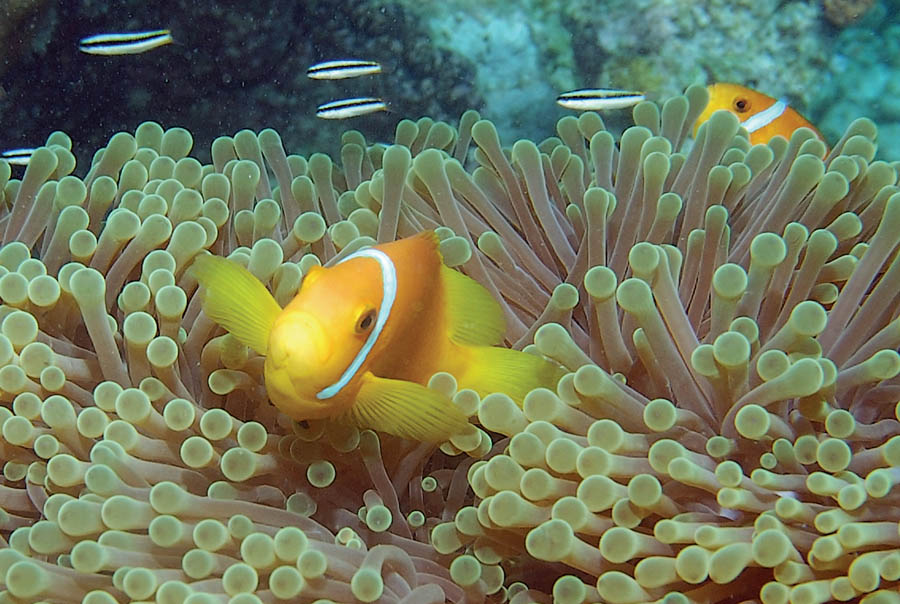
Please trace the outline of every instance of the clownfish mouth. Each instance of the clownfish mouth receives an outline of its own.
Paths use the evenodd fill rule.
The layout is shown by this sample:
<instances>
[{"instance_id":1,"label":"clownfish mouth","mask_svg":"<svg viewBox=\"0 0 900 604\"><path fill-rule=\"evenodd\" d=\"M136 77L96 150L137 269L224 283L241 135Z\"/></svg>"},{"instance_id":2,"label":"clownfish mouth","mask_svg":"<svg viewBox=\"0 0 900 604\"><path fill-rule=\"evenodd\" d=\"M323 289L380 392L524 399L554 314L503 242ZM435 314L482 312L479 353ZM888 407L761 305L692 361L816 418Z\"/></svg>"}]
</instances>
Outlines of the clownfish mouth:
<instances>
[{"instance_id":1,"label":"clownfish mouth","mask_svg":"<svg viewBox=\"0 0 900 604\"><path fill-rule=\"evenodd\" d=\"M317 317L307 312L297 311L283 314L276 322L270 334L267 357L273 368L288 371L294 378L309 379L319 376L333 354L333 347L324 327Z\"/></svg>"}]
</instances>

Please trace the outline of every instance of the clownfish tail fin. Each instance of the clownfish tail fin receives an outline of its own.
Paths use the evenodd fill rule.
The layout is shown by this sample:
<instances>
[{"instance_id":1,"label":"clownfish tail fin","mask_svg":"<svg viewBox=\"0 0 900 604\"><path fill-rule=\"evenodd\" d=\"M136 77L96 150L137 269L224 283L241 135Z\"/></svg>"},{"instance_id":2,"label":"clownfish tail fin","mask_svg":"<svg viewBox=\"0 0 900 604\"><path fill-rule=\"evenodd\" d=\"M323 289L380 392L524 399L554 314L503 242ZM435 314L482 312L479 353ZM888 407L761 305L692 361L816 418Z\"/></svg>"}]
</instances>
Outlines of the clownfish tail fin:
<instances>
[{"instance_id":1,"label":"clownfish tail fin","mask_svg":"<svg viewBox=\"0 0 900 604\"><path fill-rule=\"evenodd\" d=\"M201 254L196 257L189 270L205 290L202 294L202 307L205 314L243 343L262 355L266 354L269 335L275 320L282 310L271 294L259 280L244 267L233 261L209 254Z\"/></svg>"}]
</instances>

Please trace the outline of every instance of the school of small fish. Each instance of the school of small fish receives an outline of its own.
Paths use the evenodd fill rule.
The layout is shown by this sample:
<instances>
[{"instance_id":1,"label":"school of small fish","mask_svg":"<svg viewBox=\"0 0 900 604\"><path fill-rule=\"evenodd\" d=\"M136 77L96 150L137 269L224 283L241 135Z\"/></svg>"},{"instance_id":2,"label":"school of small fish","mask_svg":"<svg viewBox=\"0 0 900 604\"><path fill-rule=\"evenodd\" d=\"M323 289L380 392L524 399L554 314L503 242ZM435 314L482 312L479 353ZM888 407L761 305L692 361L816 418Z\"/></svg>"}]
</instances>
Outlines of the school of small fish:
<instances>
[{"instance_id":1,"label":"school of small fish","mask_svg":"<svg viewBox=\"0 0 900 604\"><path fill-rule=\"evenodd\" d=\"M276 407L295 420L324 419L353 424L424 442L441 442L467 428L467 420L448 397L425 386L432 375L443 370L455 376L460 389L469 388L483 395L502 391L522 406L525 395L536 387L555 388L565 369L544 357L498 346L504 338L505 322L501 308L488 291L476 281L443 264L437 235L429 230L411 237L358 250L329 267L311 267L294 298L283 310L261 282L237 262L208 254L198 256L190 269L202 287L202 311L249 348L265 356L264 375L267 394Z\"/></svg>"},{"instance_id":2,"label":"school of small fish","mask_svg":"<svg viewBox=\"0 0 900 604\"><path fill-rule=\"evenodd\" d=\"M783 99L775 99L752 89L737 84L720 83L709 85L710 103L697 121L694 132L715 110L724 109L730 111L741 119L741 124L749 131L751 143L765 143L777 134L787 137L798 127L808 127L824 140L819 131ZM107 56L143 53L174 42L170 29L157 29L144 31L95 34L79 40L79 50L88 54ZM587 88L563 92L555 100L561 107L578 111L604 111L622 109L634 106L646 99L645 93L638 91L601 88ZM340 80L382 73L382 66L376 61L350 58L324 61L308 66L307 77L314 80ZM316 110L317 118L333 120L346 119L388 110L388 103L377 97L353 97L330 101L319 105ZM1 154L11 165L27 166L33 149L12 149Z\"/></svg>"},{"instance_id":3,"label":"school of small fish","mask_svg":"<svg viewBox=\"0 0 900 604\"><path fill-rule=\"evenodd\" d=\"M333 80L353 78L368 75L380 74L382 70L381 64L373 61L358 59L341 59L321 62L308 67L307 72L308 78L316 80ZM345 119L387 110L387 104L383 99L374 97L356 97L336 100L319 105L316 112L317 117L324 119Z\"/></svg>"}]
</instances>

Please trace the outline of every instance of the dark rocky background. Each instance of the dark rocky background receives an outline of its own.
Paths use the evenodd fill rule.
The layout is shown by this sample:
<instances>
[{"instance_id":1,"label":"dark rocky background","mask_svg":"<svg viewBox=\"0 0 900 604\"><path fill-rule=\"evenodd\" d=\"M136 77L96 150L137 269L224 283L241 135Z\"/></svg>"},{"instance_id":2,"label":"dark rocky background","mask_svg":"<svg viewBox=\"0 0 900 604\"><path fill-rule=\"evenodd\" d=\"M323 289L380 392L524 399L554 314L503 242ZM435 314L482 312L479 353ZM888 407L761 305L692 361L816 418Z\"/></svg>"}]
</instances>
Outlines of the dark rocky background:
<instances>
[{"instance_id":1,"label":"dark rocky background","mask_svg":"<svg viewBox=\"0 0 900 604\"><path fill-rule=\"evenodd\" d=\"M211 3L183 0L102 2L98 1L65 2L11 0L0 8L0 149L40 146L52 130L63 130L72 137L82 173L92 153L118 131L131 131L144 120L156 120L165 127L182 126L193 132L197 157L207 160L212 139L244 129L276 128L289 152L305 154L314 151L337 152L341 133L348 128L360 129L371 141L390 141L399 118L425 116L455 122L463 111L480 103L472 84L472 66L464 59L433 47L415 19L398 5L371 6L368 2L259 0L253 3L229 1ZM175 43L142 54L105 57L80 53L77 41L91 34L156 29L171 28ZM352 57L376 60L383 64L384 74L333 82L312 81L306 77L306 67L321 60ZM315 118L316 105L337 98L376 95L387 100L392 111L334 122Z\"/></svg>"}]
</instances>

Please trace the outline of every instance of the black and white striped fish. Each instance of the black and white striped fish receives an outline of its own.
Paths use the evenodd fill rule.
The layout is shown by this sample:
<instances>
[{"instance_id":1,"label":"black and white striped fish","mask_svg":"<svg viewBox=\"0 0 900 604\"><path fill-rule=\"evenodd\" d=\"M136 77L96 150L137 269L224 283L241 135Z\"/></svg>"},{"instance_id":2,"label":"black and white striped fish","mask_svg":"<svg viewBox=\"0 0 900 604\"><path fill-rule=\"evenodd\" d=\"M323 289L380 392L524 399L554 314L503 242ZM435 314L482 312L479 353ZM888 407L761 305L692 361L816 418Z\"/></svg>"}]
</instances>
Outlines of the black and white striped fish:
<instances>
[{"instance_id":1,"label":"black and white striped fish","mask_svg":"<svg viewBox=\"0 0 900 604\"><path fill-rule=\"evenodd\" d=\"M630 107L645 100L645 95L641 92L610 89L580 89L560 94L557 98L557 104L565 108L583 111L596 110L610 110Z\"/></svg>"},{"instance_id":2,"label":"black and white striped fish","mask_svg":"<svg viewBox=\"0 0 900 604\"><path fill-rule=\"evenodd\" d=\"M35 148L19 148L7 150L2 152L2 159L6 160L10 165L27 166L30 162L31 157L36 150Z\"/></svg>"},{"instance_id":3,"label":"black and white striped fish","mask_svg":"<svg viewBox=\"0 0 900 604\"><path fill-rule=\"evenodd\" d=\"M373 97L357 97L355 98L342 99L319 105L316 112L316 116L323 119L344 119L387 110L387 105L382 99Z\"/></svg>"},{"instance_id":4,"label":"black and white striped fish","mask_svg":"<svg viewBox=\"0 0 900 604\"><path fill-rule=\"evenodd\" d=\"M113 55L138 54L174 42L169 28L154 30L135 32L114 33L98 34L81 39L79 43L79 51L89 54L109 56Z\"/></svg>"},{"instance_id":5,"label":"black and white striped fish","mask_svg":"<svg viewBox=\"0 0 900 604\"><path fill-rule=\"evenodd\" d=\"M321 62L310 66L307 71L308 78L322 80L330 80L350 78L381 73L382 69L381 65L374 61L355 59L340 59Z\"/></svg>"}]
</instances>

